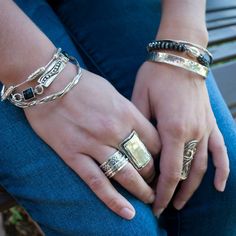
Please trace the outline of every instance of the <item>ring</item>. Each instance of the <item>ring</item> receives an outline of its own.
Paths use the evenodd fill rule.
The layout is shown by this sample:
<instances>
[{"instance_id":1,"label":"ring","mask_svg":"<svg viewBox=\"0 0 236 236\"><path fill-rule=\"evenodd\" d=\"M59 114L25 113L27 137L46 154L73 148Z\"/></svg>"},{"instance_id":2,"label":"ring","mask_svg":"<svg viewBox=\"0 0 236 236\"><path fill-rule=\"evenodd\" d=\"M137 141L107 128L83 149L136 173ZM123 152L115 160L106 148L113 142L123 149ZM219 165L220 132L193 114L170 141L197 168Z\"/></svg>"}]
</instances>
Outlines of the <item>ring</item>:
<instances>
[{"instance_id":1,"label":"ring","mask_svg":"<svg viewBox=\"0 0 236 236\"><path fill-rule=\"evenodd\" d=\"M187 179L191 166L192 161L197 150L197 146L198 142L197 140L191 140L185 144L184 151L183 166L181 174L181 180L183 180Z\"/></svg>"},{"instance_id":2,"label":"ring","mask_svg":"<svg viewBox=\"0 0 236 236\"><path fill-rule=\"evenodd\" d=\"M119 148L128 158L131 163L137 170L141 170L142 169L148 164L152 157L148 150L147 149L144 144L139 138L137 133L133 130L129 136L124 140L123 140L119 146Z\"/></svg>"},{"instance_id":3,"label":"ring","mask_svg":"<svg viewBox=\"0 0 236 236\"><path fill-rule=\"evenodd\" d=\"M111 178L123 168L128 162L128 160L124 154L119 151L117 151L109 157L108 160L101 164L100 167L105 174L108 178Z\"/></svg>"}]
</instances>

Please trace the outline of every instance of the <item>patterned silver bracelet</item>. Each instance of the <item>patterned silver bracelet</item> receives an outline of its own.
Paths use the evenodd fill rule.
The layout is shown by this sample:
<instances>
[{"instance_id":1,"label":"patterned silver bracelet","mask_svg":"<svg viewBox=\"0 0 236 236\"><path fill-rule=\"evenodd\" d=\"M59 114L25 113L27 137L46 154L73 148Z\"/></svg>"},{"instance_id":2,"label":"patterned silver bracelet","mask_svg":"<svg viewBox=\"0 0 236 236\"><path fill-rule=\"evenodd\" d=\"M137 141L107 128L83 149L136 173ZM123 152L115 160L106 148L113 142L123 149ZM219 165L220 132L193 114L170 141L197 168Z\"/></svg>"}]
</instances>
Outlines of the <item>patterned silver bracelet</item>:
<instances>
[{"instance_id":1,"label":"patterned silver bracelet","mask_svg":"<svg viewBox=\"0 0 236 236\"><path fill-rule=\"evenodd\" d=\"M18 102L21 102L22 100L26 101L29 100L34 99L36 95L40 95L43 94L45 88L49 87L54 80L56 79L60 72L64 69L67 64L69 60L69 58L62 52L60 48L59 48L50 61L45 66L41 67L28 76L26 80L21 83L14 86L10 86L7 90L4 84L1 93L1 101L7 100L6 99L11 96ZM16 89L36 79L37 79L37 84L34 88L32 87L23 90L21 93L19 92L14 93Z\"/></svg>"},{"instance_id":2,"label":"patterned silver bracelet","mask_svg":"<svg viewBox=\"0 0 236 236\"><path fill-rule=\"evenodd\" d=\"M7 99L14 105L21 108L26 108L56 100L57 98L61 98L71 90L79 81L82 75L82 70L77 59L69 55L65 52L58 48L57 52L46 66L40 68L30 75L27 80L15 86L10 86L6 91L4 86L1 92L1 99L3 100ZM65 66L68 61L69 61L76 65L77 69L77 74L72 81L67 84L65 88L57 92L41 98L37 100L35 94L30 99L32 101L27 101L28 99L18 99L13 92L17 88L28 82L38 78L37 82L42 86L48 87L55 79L59 73L63 70ZM56 65L60 65L55 68ZM37 85L34 90L36 89Z\"/></svg>"},{"instance_id":3,"label":"patterned silver bracelet","mask_svg":"<svg viewBox=\"0 0 236 236\"><path fill-rule=\"evenodd\" d=\"M159 52L153 51L148 54L148 58L147 60L154 62L166 63L167 64L182 68L186 70L190 71L199 75L205 78L207 77L209 70L208 68L194 61L172 54Z\"/></svg>"}]
</instances>

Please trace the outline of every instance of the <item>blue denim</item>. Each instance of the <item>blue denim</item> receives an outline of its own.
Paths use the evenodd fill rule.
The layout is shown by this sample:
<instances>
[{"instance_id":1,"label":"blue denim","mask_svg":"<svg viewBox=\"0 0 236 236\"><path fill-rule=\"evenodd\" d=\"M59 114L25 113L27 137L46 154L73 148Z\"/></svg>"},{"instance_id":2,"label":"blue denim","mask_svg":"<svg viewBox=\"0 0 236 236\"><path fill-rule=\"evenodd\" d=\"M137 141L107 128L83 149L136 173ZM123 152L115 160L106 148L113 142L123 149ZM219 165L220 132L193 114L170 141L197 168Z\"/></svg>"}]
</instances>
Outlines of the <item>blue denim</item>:
<instances>
[{"instance_id":1,"label":"blue denim","mask_svg":"<svg viewBox=\"0 0 236 236\"><path fill-rule=\"evenodd\" d=\"M27 122L22 110L7 103L0 103L0 118L0 183L30 214L39 224L46 235L53 236L68 235L75 236L98 235L102 236L111 235L129 236L133 235L162 236L166 235L185 236L213 235L222 236L236 236L236 126L210 73L207 83L212 107L221 131L224 137L230 159L231 171L228 183L224 193L218 193L213 187L214 169L210 154L208 170L199 188L191 199L181 211L177 211L170 205L163 214L159 221L153 215L150 206L143 203L130 194L115 182L115 187L132 203L136 210L136 217L130 221L125 220L110 211L93 193L87 186L57 155L53 150L36 135ZM17 0L16 2L52 41L56 46L61 47L79 58L81 65L105 77L126 97L130 98L134 84L136 71L146 58L145 46L155 35L160 19L160 2L153 0L126 0L114 1L109 0L97 1L88 0L50 1L55 11L43 0Z\"/></svg>"}]
</instances>

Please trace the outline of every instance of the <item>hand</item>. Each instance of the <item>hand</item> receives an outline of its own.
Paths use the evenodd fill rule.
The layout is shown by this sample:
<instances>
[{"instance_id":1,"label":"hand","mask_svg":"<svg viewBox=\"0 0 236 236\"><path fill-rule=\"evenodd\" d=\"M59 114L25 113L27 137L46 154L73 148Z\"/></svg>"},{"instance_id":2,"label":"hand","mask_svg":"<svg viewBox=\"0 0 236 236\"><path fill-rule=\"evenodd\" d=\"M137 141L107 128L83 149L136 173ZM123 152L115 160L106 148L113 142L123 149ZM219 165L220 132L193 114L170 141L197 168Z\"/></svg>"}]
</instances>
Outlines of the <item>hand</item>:
<instances>
[{"instance_id":1,"label":"hand","mask_svg":"<svg viewBox=\"0 0 236 236\"><path fill-rule=\"evenodd\" d=\"M83 74L81 79L78 84L67 94L64 97L53 102L26 109L25 110L26 116L32 127L41 138L54 149L65 162L68 165L81 177L101 200L112 210L119 215L127 219L133 218L135 211L131 204L120 194L115 189L99 167L111 154L115 153L118 144L130 134L134 128L153 156L156 156L159 150L159 141L157 133L155 129L143 115L136 109L134 105L123 97L104 79L90 72L83 70ZM147 180L154 174L153 159L139 174L129 162L128 164L114 176L114 179L135 196L146 203L152 203L155 198L153 191L143 179ZM65 84L65 79L72 78L75 74L72 65L69 65L70 71L66 75L67 78L59 79L51 85L55 91L60 90Z\"/></svg>"},{"instance_id":2,"label":"hand","mask_svg":"<svg viewBox=\"0 0 236 236\"><path fill-rule=\"evenodd\" d=\"M214 184L217 191L224 191L229 172L229 165L227 153L222 135L217 126L210 104L207 90L205 82L201 77L185 70L161 63L145 62L141 67L138 73L132 99L133 102L138 108L148 119L155 118L157 122L157 129L159 133L162 145L160 161L160 176L159 174L156 190L156 198L154 206L154 212L159 216L167 206L171 199L180 180L183 160L184 143L196 138L199 142L197 152L193 160L189 176L186 180L182 182L179 190L173 201L175 208L181 209L199 186L207 168L208 148L212 153L213 160L216 170Z\"/></svg>"}]
</instances>

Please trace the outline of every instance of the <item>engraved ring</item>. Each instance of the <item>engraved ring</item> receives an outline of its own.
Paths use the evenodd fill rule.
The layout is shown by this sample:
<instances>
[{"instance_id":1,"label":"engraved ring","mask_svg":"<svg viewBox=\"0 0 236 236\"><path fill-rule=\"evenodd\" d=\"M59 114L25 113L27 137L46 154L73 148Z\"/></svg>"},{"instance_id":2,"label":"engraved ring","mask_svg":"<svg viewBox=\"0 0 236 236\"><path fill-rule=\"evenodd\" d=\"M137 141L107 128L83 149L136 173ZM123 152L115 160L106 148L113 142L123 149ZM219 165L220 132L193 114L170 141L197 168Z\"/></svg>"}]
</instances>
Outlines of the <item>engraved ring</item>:
<instances>
[{"instance_id":1,"label":"engraved ring","mask_svg":"<svg viewBox=\"0 0 236 236\"><path fill-rule=\"evenodd\" d=\"M128 160L124 154L117 150L116 152L109 157L108 157L107 161L106 161L100 165L100 167L105 174L108 178L111 178L121 170L128 162Z\"/></svg>"},{"instance_id":2,"label":"engraved ring","mask_svg":"<svg viewBox=\"0 0 236 236\"><path fill-rule=\"evenodd\" d=\"M198 142L197 140L191 140L185 144L184 151L183 165L181 175L181 180L183 180L187 179L188 176L190 171L192 161L197 150L197 146Z\"/></svg>"},{"instance_id":3,"label":"engraved ring","mask_svg":"<svg viewBox=\"0 0 236 236\"><path fill-rule=\"evenodd\" d=\"M122 151L128 158L131 164L138 170L140 170L144 168L150 161L152 157L151 155L145 146L138 136L138 134L133 130L129 136L124 140L123 140L119 146L120 151Z\"/></svg>"}]
</instances>

